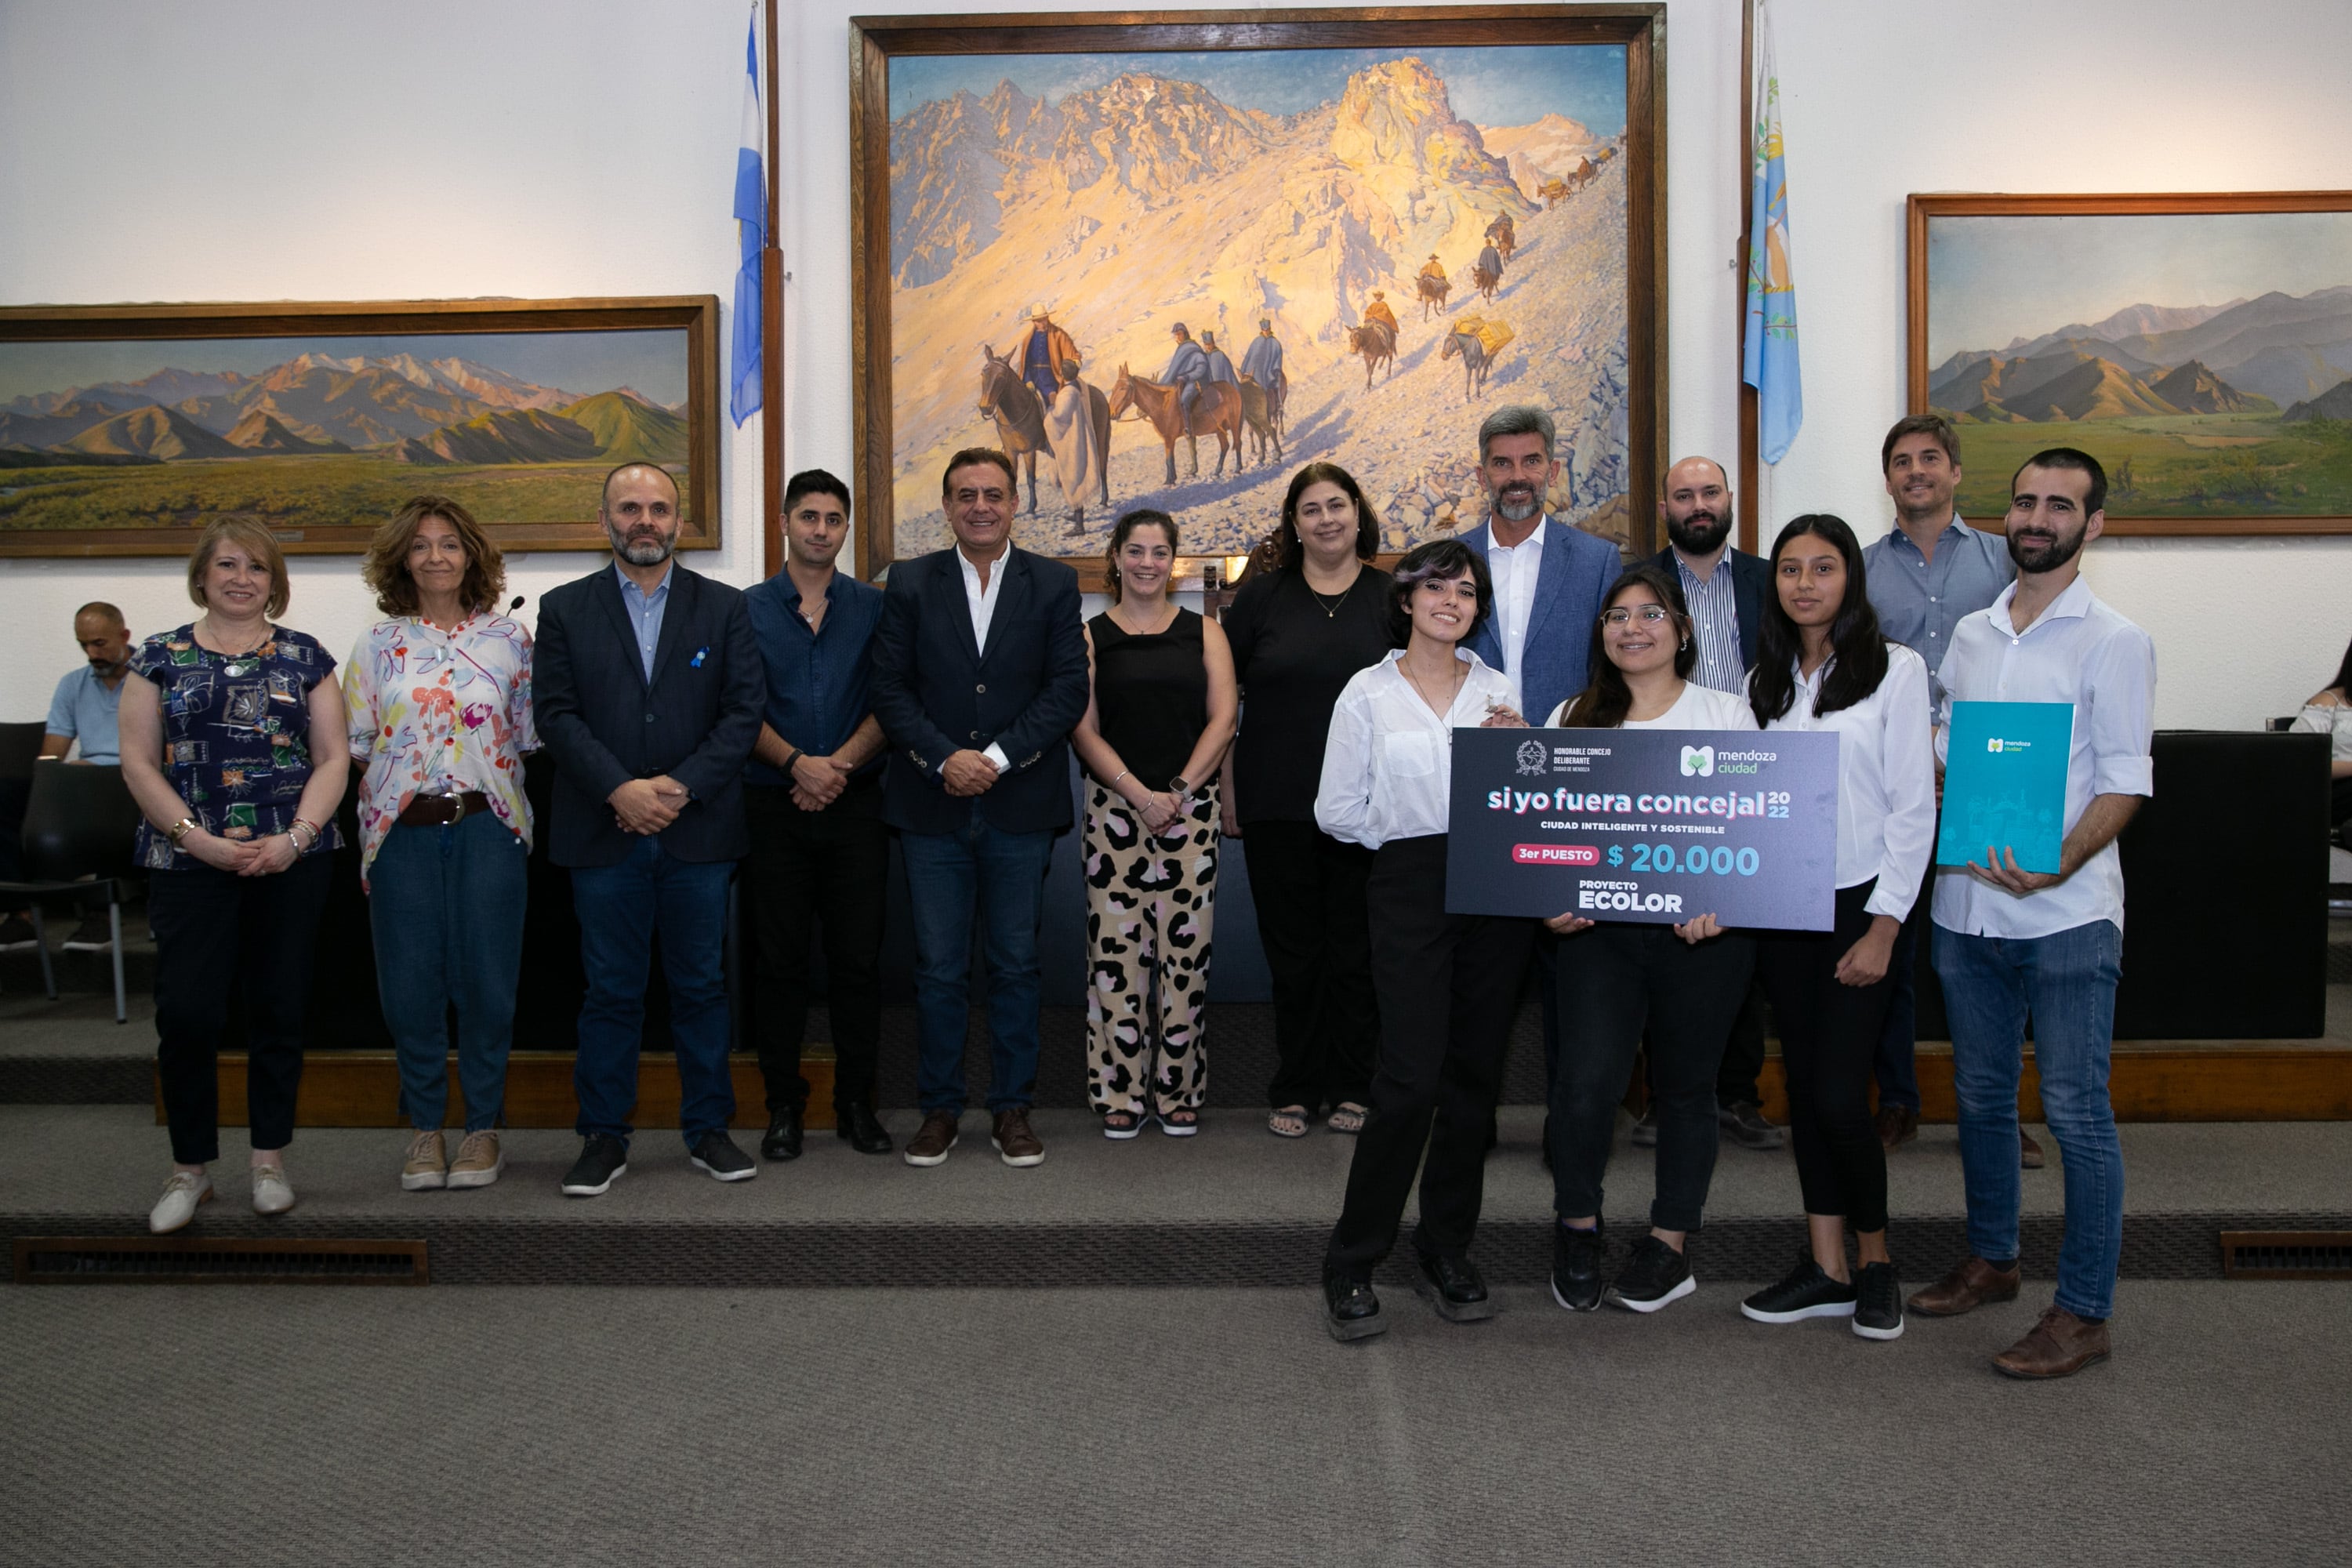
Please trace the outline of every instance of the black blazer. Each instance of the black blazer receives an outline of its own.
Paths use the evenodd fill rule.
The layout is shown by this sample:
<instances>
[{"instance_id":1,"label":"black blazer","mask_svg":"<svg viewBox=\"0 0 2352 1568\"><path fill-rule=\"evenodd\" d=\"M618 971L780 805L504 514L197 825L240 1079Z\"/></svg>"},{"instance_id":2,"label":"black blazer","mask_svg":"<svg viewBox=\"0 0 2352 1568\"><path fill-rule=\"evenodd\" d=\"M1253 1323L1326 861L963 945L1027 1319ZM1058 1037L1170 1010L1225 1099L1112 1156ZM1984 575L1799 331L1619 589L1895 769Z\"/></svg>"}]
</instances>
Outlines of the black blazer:
<instances>
[{"instance_id":1,"label":"black blazer","mask_svg":"<svg viewBox=\"0 0 2352 1568\"><path fill-rule=\"evenodd\" d=\"M1725 563L1733 571L1734 599L1741 645L1743 667L1751 671L1757 660L1764 595L1770 591L1770 566L1764 558L1739 551L1735 545L1727 549ZM1671 544L1654 558L1654 563L1679 583L1681 577Z\"/></svg>"},{"instance_id":2,"label":"black blazer","mask_svg":"<svg viewBox=\"0 0 2352 1568\"><path fill-rule=\"evenodd\" d=\"M625 781L669 774L693 796L675 822L658 836L666 852L687 862L740 859L749 849L740 790L742 769L760 731L765 699L764 670L741 592L673 562L651 682L646 679L634 628L611 565L549 592L541 601L535 641L533 678L536 728L556 763L549 832L550 857L568 868L606 866L619 862L639 840L618 826L607 797Z\"/></svg>"},{"instance_id":3,"label":"black blazer","mask_svg":"<svg viewBox=\"0 0 2352 1568\"><path fill-rule=\"evenodd\" d=\"M1013 547L993 569L1003 574L984 655L975 643L963 579L955 549L896 563L890 571L873 653L872 707L891 744L883 795L885 819L904 831L938 835L963 829L975 807L989 824L1007 833L1066 828L1073 819L1066 737L1085 710L1090 689L1076 573L1067 565ZM959 750L984 751L992 742L1000 746L1011 765L992 786L978 797L950 797L944 789L940 769Z\"/></svg>"}]
</instances>

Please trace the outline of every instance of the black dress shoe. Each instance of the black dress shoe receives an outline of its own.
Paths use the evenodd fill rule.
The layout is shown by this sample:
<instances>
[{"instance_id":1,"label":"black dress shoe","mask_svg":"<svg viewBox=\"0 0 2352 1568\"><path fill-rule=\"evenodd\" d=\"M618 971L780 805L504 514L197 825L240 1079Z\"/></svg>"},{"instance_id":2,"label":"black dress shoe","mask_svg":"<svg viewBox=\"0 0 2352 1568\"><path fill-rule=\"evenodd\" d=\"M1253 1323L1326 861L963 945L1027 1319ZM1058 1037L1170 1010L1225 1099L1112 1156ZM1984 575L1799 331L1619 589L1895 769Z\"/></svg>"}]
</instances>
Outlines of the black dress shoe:
<instances>
[{"instance_id":1,"label":"black dress shoe","mask_svg":"<svg viewBox=\"0 0 2352 1568\"><path fill-rule=\"evenodd\" d=\"M1571 1228L1555 1220L1551 1289L1557 1303L1567 1310L1588 1312L1598 1309L1606 1284L1601 1271L1606 1251L1600 1227L1588 1231Z\"/></svg>"},{"instance_id":2,"label":"black dress shoe","mask_svg":"<svg viewBox=\"0 0 2352 1568\"><path fill-rule=\"evenodd\" d=\"M878 1154L890 1152L894 1147L892 1139L870 1108L861 1103L852 1103L836 1109L836 1137L850 1143L860 1153Z\"/></svg>"},{"instance_id":3,"label":"black dress shoe","mask_svg":"<svg viewBox=\"0 0 2352 1568\"><path fill-rule=\"evenodd\" d=\"M1496 1308L1480 1275L1465 1256L1425 1255L1420 1257L1414 1281L1415 1291L1428 1300L1442 1319L1454 1322L1475 1321L1494 1317Z\"/></svg>"},{"instance_id":4,"label":"black dress shoe","mask_svg":"<svg viewBox=\"0 0 2352 1568\"><path fill-rule=\"evenodd\" d=\"M1324 1280L1327 1326L1333 1338L1343 1342L1384 1333L1388 1326L1370 1280L1332 1275Z\"/></svg>"},{"instance_id":5,"label":"black dress shoe","mask_svg":"<svg viewBox=\"0 0 2352 1568\"><path fill-rule=\"evenodd\" d=\"M803 1151L803 1114L799 1106L789 1106L772 1112L770 1123L760 1147L762 1158L772 1162L783 1162L798 1158Z\"/></svg>"}]
</instances>

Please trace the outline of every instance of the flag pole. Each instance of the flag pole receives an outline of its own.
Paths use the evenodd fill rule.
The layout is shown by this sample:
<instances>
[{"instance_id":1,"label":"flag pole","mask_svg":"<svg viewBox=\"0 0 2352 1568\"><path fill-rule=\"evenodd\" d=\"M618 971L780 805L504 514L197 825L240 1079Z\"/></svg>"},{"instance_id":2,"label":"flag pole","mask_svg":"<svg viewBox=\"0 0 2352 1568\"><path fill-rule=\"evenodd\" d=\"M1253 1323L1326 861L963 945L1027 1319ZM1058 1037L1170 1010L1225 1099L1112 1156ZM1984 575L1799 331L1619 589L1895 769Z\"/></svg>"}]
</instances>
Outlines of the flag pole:
<instances>
[{"instance_id":1,"label":"flag pole","mask_svg":"<svg viewBox=\"0 0 2352 1568\"><path fill-rule=\"evenodd\" d=\"M781 516L784 481L784 257L779 244L781 161L777 10L774 0L760 0L764 23L767 211L764 246L761 252L761 533L763 541L763 576L772 576L783 564L784 552Z\"/></svg>"},{"instance_id":2,"label":"flag pole","mask_svg":"<svg viewBox=\"0 0 2352 1568\"><path fill-rule=\"evenodd\" d=\"M1756 106L1754 102L1756 0L1743 0L1742 61L1737 193L1741 215L1738 255L1733 275L1739 305L1736 316L1743 324L1734 342L1738 436L1737 500L1738 547L1752 553L1759 549L1759 392L1745 381L1745 342L1748 258L1752 242L1750 193Z\"/></svg>"}]
</instances>

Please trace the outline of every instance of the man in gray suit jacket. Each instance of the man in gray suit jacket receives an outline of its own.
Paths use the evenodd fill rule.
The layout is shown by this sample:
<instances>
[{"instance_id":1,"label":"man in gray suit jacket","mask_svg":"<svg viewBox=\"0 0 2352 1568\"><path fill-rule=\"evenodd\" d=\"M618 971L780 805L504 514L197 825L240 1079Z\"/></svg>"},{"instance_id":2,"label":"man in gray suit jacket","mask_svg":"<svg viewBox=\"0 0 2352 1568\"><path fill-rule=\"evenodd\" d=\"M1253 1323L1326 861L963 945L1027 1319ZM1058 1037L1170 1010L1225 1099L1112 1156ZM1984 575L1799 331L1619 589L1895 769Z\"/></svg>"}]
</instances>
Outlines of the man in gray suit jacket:
<instances>
[{"instance_id":1,"label":"man in gray suit jacket","mask_svg":"<svg viewBox=\"0 0 2352 1568\"><path fill-rule=\"evenodd\" d=\"M550 592L541 602L534 662L534 693L541 734L557 766L548 838L551 858L571 869L587 989L578 1025L575 1078L583 1153L562 1184L567 1195L597 1196L625 1171L652 939L660 933L681 1095L681 1123L693 1167L725 1183L751 1178L758 1169L727 1136L734 1104L729 1064L730 1020L721 959L732 866L749 850L740 780L763 717L765 674L741 592L675 563L679 495L670 475L650 464L625 464L608 474L599 510L614 554L611 565Z\"/></svg>"}]
</instances>

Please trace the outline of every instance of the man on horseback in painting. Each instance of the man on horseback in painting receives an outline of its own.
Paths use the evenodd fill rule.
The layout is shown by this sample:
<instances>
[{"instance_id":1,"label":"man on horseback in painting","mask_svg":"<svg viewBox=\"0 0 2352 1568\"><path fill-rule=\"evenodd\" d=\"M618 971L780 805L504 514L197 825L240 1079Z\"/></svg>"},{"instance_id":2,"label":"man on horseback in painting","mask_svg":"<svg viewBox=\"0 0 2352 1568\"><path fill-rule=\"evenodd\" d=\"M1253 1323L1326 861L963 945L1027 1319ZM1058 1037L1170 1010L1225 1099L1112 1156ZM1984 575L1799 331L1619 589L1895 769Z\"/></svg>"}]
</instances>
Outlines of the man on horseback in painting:
<instances>
[{"instance_id":1,"label":"man on horseback in painting","mask_svg":"<svg viewBox=\"0 0 2352 1568\"><path fill-rule=\"evenodd\" d=\"M1448 277L1437 253L1432 253L1418 276L1431 279L1440 284L1449 283Z\"/></svg>"},{"instance_id":2,"label":"man on horseback in painting","mask_svg":"<svg viewBox=\"0 0 2352 1568\"><path fill-rule=\"evenodd\" d=\"M1503 275L1503 260L1496 246L1490 241L1479 253L1475 267L1486 273L1498 283Z\"/></svg>"},{"instance_id":3,"label":"man on horseback in painting","mask_svg":"<svg viewBox=\"0 0 2352 1568\"><path fill-rule=\"evenodd\" d=\"M1060 364L1080 359L1073 341L1067 331L1051 320L1049 309L1042 301L1029 308L1030 321L1013 351L1010 362L1019 369L1023 380L1037 393L1041 408L1052 405L1060 380L1055 371Z\"/></svg>"},{"instance_id":4,"label":"man on horseback in painting","mask_svg":"<svg viewBox=\"0 0 2352 1568\"><path fill-rule=\"evenodd\" d=\"M1190 428L1194 405L1202 385L1212 379L1209 357L1201 345L1192 340L1184 322L1176 322L1170 331L1177 344L1161 381L1180 387L1180 405L1185 428Z\"/></svg>"},{"instance_id":5,"label":"man on horseback in painting","mask_svg":"<svg viewBox=\"0 0 2352 1568\"><path fill-rule=\"evenodd\" d=\"M1392 308L1386 302L1384 290L1374 289L1363 313L1366 323L1379 322L1386 326L1392 336L1400 331L1399 322Z\"/></svg>"},{"instance_id":6,"label":"man on horseback in painting","mask_svg":"<svg viewBox=\"0 0 2352 1568\"><path fill-rule=\"evenodd\" d=\"M1270 421L1279 427L1286 382L1283 371L1283 346L1275 334L1271 318L1261 318L1258 335L1251 341L1240 365L1240 376L1265 390Z\"/></svg>"},{"instance_id":7,"label":"man on horseback in painting","mask_svg":"<svg viewBox=\"0 0 2352 1568\"><path fill-rule=\"evenodd\" d=\"M1230 357L1218 346L1215 332L1204 330L1202 339L1208 366L1208 380L1238 385L1239 380Z\"/></svg>"},{"instance_id":8,"label":"man on horseback in painting","mask_svg":"<svg viewBox=\"0 0 2352 1568\"><path fill-rule=\"evenodd\" d=\"M1500 211L1485 231L1485 237L1494 245L1516 247L1516 233L1514 221L1507 211Z\"/></svg>"}]
</instances>

